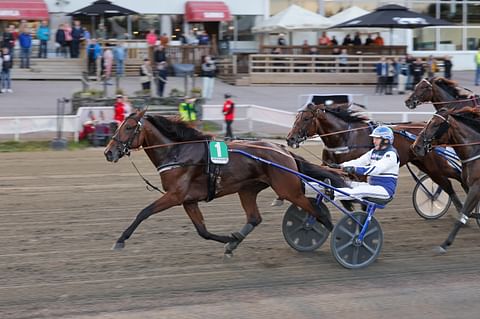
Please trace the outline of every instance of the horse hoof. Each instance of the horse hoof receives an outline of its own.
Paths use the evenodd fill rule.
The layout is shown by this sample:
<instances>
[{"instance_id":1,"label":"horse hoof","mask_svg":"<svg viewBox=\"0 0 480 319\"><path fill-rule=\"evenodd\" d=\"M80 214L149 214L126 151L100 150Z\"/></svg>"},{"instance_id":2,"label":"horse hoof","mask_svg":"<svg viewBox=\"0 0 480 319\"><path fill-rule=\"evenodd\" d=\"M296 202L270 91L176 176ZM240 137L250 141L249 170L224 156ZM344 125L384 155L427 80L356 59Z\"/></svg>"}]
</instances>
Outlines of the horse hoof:
<instances>
[{"instance_id":1,"label":"horse hoof","mask_svg":"<svg viewBox=\"0 0 480 319\"><path fill-rule=\"evenodd\" d=\"M113 245L112 250L117 250L117 251L121 250L125 247L125 243L123 242L117 242Z\"/></svg>"},{"instance_id":2,"label":"horse hoof","mask_svg":"<svg viewBox=\"0 0 480 319\"><path fill-rule=\"evenodd\" d=\"M274 199L271 204L272 207L279 207L283 205L284 203L284 201L280 199Z\"/></svg>"},{"instance_id":3,"label":"horse hoof","mask_svg":"<svg viewBox=\"0 0 480 319\"><path fill-rule=\"evenodd\" d=\"M438 246L434 248L433 251L434 253L438 255L442 255L447 253L447 250L444 248L440 246Z\"/></svg>"},{"instance_id":4,"label":"horse hoof","mask_svg":"<svg viewBox=\"0 0 480 319\"><path fill-rule=\"evenodd\" d=\"M232 259L233 257L233 253L231 252L225 252L224 255L223 261L224 259L224 261L228 261Z\"/></svg>"}]
</instances>

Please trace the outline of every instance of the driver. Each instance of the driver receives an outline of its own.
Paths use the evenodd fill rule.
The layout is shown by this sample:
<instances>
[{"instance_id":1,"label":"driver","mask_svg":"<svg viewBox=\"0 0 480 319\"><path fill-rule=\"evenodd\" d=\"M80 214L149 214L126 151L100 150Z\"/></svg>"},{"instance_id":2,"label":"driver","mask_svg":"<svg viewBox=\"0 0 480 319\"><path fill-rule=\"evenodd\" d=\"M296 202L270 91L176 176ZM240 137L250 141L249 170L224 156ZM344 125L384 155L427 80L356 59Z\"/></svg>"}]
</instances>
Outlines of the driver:
<instances>
[{"instance_id":1,"label":"driver","mask_svg":"<svg viewBox=\"0 0 480 319\"><path fill-rule=\"evenodd\" d=\"M396 189L399 169L399 157L396 150L393 146L394 136L392 129L386 126L377 126L370 135L373 139L374 148L358 158L339 164L328 164L329 167L336 168L340 168L346 173L368 176L368 183L364 182L351 182L351 188L337 188L340 190L358 198L363 198L368 197L389 200L393 198ZM336 191L334 193L335 198L341 200L352 199L345 195Z\"/></svg>"}]
</instances>

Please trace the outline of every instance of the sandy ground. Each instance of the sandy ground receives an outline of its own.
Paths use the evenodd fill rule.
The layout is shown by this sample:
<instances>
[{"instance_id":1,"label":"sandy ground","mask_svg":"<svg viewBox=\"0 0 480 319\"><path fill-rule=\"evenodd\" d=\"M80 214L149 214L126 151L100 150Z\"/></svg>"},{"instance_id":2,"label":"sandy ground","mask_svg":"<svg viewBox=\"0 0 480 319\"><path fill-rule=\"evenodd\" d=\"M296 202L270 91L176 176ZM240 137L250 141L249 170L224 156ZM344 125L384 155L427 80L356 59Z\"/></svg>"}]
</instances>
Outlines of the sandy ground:
<instances>
[{"instance_id":1,"label":"sandy ground","mask_svg":"<svg viewBox=\"0 0 480 319\"><path fill-rule=\"evenodd\" d=\"M478 292L480 288L480 248L478 244L480 230L473 220L462 230L448 253L442 256L434 256L430 249L443 241L454 222L454 209L439 220L425 221L415 213L411 202L413 181L402 168L398 194L392 203L376 215L383 229L385 240L381 255L376 262L365 269L353 271L342 268L333 258L328 241L317 252L297 253L286 244L281 231L282 216L287 207L269 207L274 195L271 190L264 191L258 200L264 221L242 244L231 261L224 261L222 245L199 238L182 208L174 208L154 216L141 225L122 252L109 250L115 240L141 209L158 197L157 193L146 191L143 183L126 158L116 164L106 163L100 148L79 151L0 154L0 241L0 318L73 318L77 319L180 318L479 318ZM237 231L244 224L244 216L236 195L201 204L209 230L219 233ZM154 183L159 184L154 169L143 153L135 153L134 158L141 171ZM334 221L342 216L331 207ZM311 156L300 149L301 155Z\"/></svg>"}]
</instances>

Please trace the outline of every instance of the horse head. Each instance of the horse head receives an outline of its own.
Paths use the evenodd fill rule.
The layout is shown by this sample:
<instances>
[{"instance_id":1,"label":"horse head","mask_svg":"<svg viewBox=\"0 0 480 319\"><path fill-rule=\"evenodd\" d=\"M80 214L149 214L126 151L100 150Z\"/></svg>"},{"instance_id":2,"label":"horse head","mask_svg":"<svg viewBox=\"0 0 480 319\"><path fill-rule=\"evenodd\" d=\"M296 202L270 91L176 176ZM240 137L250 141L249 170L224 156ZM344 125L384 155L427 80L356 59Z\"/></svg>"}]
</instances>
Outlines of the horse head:
<instances>
[{"instance_id":1,"label":"horse head","mask_svg":"<svg viewBox=\"0 0 480 319\"><path fill-rule=\"evenodd\" d=\"M124 120L120 125L104 150L104 154L107 160L111 162L116 162L125 155L130 153L131 149L140 147L142 145L144 138L144 133L142 130L144 123L144 117L146 110L138 113L133 113Z\"/></svg>"},{"instance_id":2,"label":"horse head","mask_svg":"<svg viewBox=\"0 0 480 319\"><path fill-rule=\"evenodd\" d=\"M443 108L435 113L422 130L415 141L411 147L414 153L421 157L432 150L434 146L444 142L446 142L447 134L444 133L447 133L450 127L450 113L447 108Z\"/></svg>"},{"instance_id":3,"label":"horse head","mask_svg":"<svg viewBox=\"0 0 480 319\"><path fill-rule=\"evenodd\" d=\"M297 113L294 124L292 128L289 132L286 139L288 146L295 148L298 148L301 142L305 141L309 137L315 135L317 131L317 120L320 115L325 112L325 107L322 105L316 105L312 103L307 105Z\"/></svg>"},{"instance_id":4,"label":"horse head","mask_svg":"<svg viewBox=\"0 0 480 319\"><path fill-rule=\"evenodd\" d=\"M415 109L419 104L426 103L431 101L433 97L433 85L428 79L424 79L418 83L414 88L414 89L410 95L405 101L405 105L410 109Z\"/></svg>"}]
</instances>

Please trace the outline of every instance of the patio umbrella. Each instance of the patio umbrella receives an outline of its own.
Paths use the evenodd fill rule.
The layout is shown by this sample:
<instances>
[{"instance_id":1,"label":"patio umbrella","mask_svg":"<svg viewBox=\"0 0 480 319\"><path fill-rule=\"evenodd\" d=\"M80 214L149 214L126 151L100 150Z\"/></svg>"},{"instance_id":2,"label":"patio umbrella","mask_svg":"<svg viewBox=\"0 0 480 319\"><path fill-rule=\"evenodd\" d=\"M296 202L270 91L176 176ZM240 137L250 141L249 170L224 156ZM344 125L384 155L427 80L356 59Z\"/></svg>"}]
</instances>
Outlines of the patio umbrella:
<instances>
[{"instance_id":1,"label":"patio umbrella","mask_svg":"<svg viewBox=\"0 0 480 319\"><path fill-rule=\"evenodd\" d=\"M405 7L397 5L386 5L376 9L375 11L330 27L330 29L345 28L390 28L390 44L392 44L392 33L393 29L408 29L421 28L431 26L449 26L454 24L444 20L437 19L427 15L411 11Z\"/></svg>"},{"instance_id":2,"label":"patio umbrella","mask_svg":"<svg viewBox=\"0 0 480 319\"><path fill-rule=\"evenodd\" d=\"M96 16L101 18L101 22L103 25L105 17L109 18L109 17L129 15L135 15L139 14L139 13L129 9L114 4L110 1L106 0L98 0L87 6L74 11L68 14L70 16L91 16L93 23Z\"/></svg>"}]
</instances>

